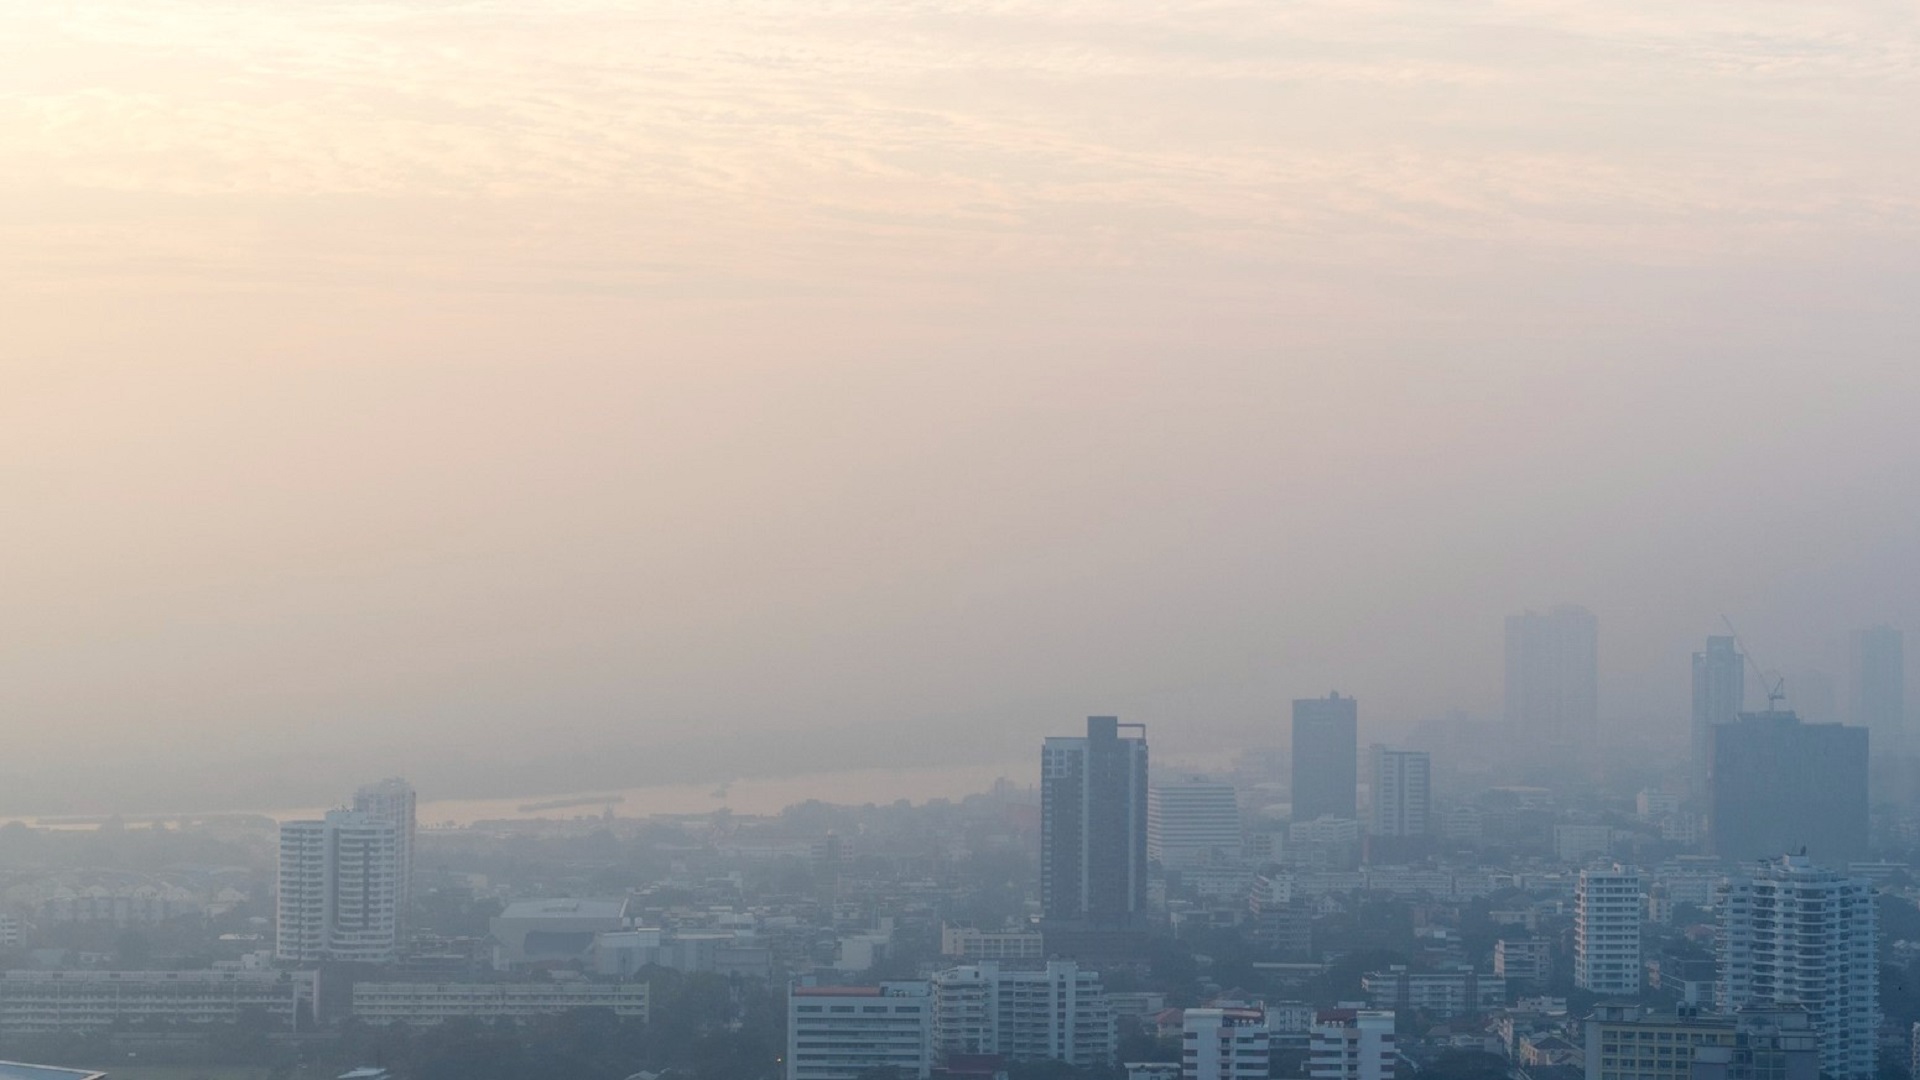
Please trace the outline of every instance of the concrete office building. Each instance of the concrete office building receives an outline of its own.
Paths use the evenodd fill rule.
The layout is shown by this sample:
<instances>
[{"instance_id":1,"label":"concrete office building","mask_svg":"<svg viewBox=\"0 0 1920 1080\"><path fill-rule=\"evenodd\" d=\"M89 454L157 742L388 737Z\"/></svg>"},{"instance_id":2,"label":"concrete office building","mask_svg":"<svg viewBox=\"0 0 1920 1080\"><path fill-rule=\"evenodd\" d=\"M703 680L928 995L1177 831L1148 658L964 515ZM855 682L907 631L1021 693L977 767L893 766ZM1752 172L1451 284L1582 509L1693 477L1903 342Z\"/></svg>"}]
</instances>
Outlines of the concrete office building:
<instances>
[{"instance_id":1,"label":"concrete office building","mask_svg":"<svg viewBox=\"0 0 1920 1080\"><path fill-rule=\"evenodd\" d=\"M649 986L644 983L601 983L575 980L537 983L355 983L352 990L352 1014L356 1019L377 1024L400 1023L423 1027L451 1019L518 1020L588 1008L606 1008L618 1016L645 1021L649 1013Z\"/></svg>"},{"instance_id":2,"label":"concrete office building","mask_svg":"<svg viewBox=\"0 0 1920 1080\"><path fill-rule=\"evenodd\" d=\"M1182 1056L1180 1077L1184 1080L1267 1080L1270 1068L1272 1040L1264 1006L1257 1004L1185 1009L1182 1019Z\"/></svg>"},{"instance_id":3,"label":"concrete office building","mask_svg":"<svg viewBox=\"0 0 1920 1080\"><path fill-rule=\"evenodd\" d=\"M1741 714L1737 721L1712 728L1713 753L1709 779L1708 836L1711 853L1729 861L1752 861L1777 857L1782 852L1805 850L1814 859L1833 866L1866 859L1868 840L1868 730L1834 724L1805 724L1791 710Z\"/></svg>"},{"instance_id":4,"label":"concrete office building","mask_svg":"<svg viewBox=\"0 0 1920 1080\"><path fill-rule=\"evenodd\" d=\"M1148 857L1163 867L1176 869L1241 861L1245 841L1236 793L1231 784L1199 778L1186 778L1149 785L1148 826Z\"/></svg>"},{"instance_id":5,"label":"concrete office building","mask_svg":"<svg viewBox=\"0 0 1920 1080\"><path fill-rule=\"evenodd\" d=\"M1508 616L1505 628L1505 722L1521 746L1539 750L1561 750L1586 745L1595 735L1598 722L1598 621L1591 611L1563 604L1543 614L1531 612Z\"/></svg>"},{"instance_id":6,"label":"concrete office building","mask_svg":"<svg viewBox=\"0 0 1920 1080\"><path fill-rule=\"evenodd\" d=\"M1698 806L1707 802L1712 748L1711 731L1717 725L1734 723L1744 709L1745 659L1737 650L1736 640L1730 636L1712 636L1707 639L1706 650L1692 654L1692 706L1691 710L1689 794Z\"/></svg>"},{"instance_id":7,"label":"concrete office building","mask_svg":"<svg viewBox=\"0 0 1920 1080\"><path fill-rule=\"evenodd\" d=\"M1581 989L1601 995L1636 996L1642 987L1641 932L1644 901L1638 871L1617 864L1605 869L1592 868L1581 871L1575 887L1575 985Z\"/></svg>"},{"instance_id":8,"label":"concrete office building","mask_svg":"<svg viewBox=\"0 0 1920 1080\"><path fill-rule=\"evenodd\" d=\"M937 1061L953 1055L993 1054L1014 1061L1057 1060L1080 1068L1111 1064L1118 1046L1116 1021L1099 974L1067 961L1054 961L1039 970L1003 970L995 963L956 967L937 973L933 979L934 1013L933 1037Z\"/></svg>"},{"instance_id":9,"label":"concrete office building","mask_svg":"<svg viewBox=\"0 0 1920 1080\"><path fill-rule=\"evenodd\" d=\"M1318 1010L1311 1030L1307 1073L1310 1080L1393 1080L1398 1056L1394 1033L1395 1018L1391 1010L1343 1009Z\"/></svg>"},{"instance_id":10,"label":"concrete office building","mask_svg":"<svg viewBox=\"0 0 1920 1080\"><path fill-rule=\"evenodd\" d=\"M1696 1055L1709 1048L1732 1048L1735 1042L1735 1022L1731 1016L1703 1014L1696 1009L1682 1009L1677 1012L1654 1012L1633 1004L1600 1003L1584 1022L1583 1061L1586 1080L1691 1080Z\"/></svg>"},{"instance_id":11,"label":"concrete office building","mask_svg":"<svg viewBox=\"0 0 1920 1080\"><path fill-rule=\"evenodd\" d=\"M417 797L414 788L404 779L390 778L361 788L355 793L352 809L356 812L378 820L390 822L395 830L398 867L398 910L403 929L410 909L414 871L414 856L417 827L416 807Z\"/></svg>"},{"instance_id":12,"label":"concrete office building","mask_svg":"<svg viewBox=\"0 0 1920 1080\"><path fill-rule=\"evenodd\" d=\"M851 1080L870 1069L895 1069L907 1076L926 1080L931 1070L933 1003L931 985L925 982L888 982L875 986L851 987L794 986L789 993L786 1080Z\"/></svg>"},{"instance_id":13,"label":"concrete office building","mask_svg":"<svg viewBox=\"0 0 1920 1080\"><path fill-rule=\"evenodd\" d=\"M287 821L281 824L277 885L276 959L292 963L333 962L389 963L397 959L400 876L397 832L392 822L339 809L318 820Z\"/></svg>"},{"instance_id":14,"label":"concrete office building","mask_svg":"<svg viewBox=\"0 0 1920 1080\"><path fill-rule=\"evenodd\" d=\"M316 971L48 971L14 970L0 974L0 1036L105 1031L131 1024L179 1024L234 1023L250 1012L261 1012L289 1025L308 1027L314 1022L319 983Z\"/></svg>"},{"instance_id":15,"label":"concrete office building","mask_svg":"<svg viewBox=\"0 0 1920 1080\"><path fill-rule=\"evenodd\" d=\"M1042 753L1042 909L1044 918L1053 924L1093 930L1137 930L1142 926L1147 910L1148 755L1144 724L1124 724L1110 717L1088 717L1086 737L1046 738Z\"/></svg>"},{"instance_id":16,"label":"concrete office building","mask_svg":"<svg viewBox=\"0 0 1920 1080\"><path fill-rule=\"evenodd\" d=\"M1820 1040L1820 1072L1837 1080L1873 1077L1877 1063L1876 1033L1880 1022L1876 910L1871 884L1819 866L1806 856L1788 855L1729 878L1721 898L1719 1006L1724 1010L1803 1005Z\"/></svg>"},{"instance_id":17,"label":"concrete office building","mask_svg":"<svg viewBox=\"0 0 1920 1080\"><path fill-rule=\"evenodd\" d=\"M1370 748L1370 832L1377 837L1405 838L1424 837L1432 832L1431 756L1425 751L1396 749L1376 744Z\"/></svg>"},{"instance_id":18,"label":"concrete office building","mask_svg":"<svg viewBox=\"0 0 1920 1080\"><path fill-rule=\"evenodd\" d=\"M1291 740L1291 815L1293 822L1309 821L1322 817L1357 819L1358 749L1357 701L1334 692L1324 699L1301 699L1293 702Z\"/></svg>"}]
</instances>

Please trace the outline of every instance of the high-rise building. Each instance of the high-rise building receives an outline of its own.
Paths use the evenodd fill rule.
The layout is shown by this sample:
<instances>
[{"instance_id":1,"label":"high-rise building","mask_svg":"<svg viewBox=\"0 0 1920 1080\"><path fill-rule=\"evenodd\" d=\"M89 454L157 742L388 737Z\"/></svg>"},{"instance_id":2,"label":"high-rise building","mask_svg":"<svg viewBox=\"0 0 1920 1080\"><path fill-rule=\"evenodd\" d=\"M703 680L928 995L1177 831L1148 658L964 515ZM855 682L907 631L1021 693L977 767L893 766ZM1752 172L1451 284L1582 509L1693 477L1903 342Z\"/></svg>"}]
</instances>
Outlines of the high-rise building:
<instances>
[{"instance_id":1,"label":"high-rise building","mask_svg":"<svg viewBox=\"0 0 1920 1080\"><path fill-rule=\"evenodd\" d=\"M1133 929L1146 914L1148 869L1147 848L1148 757L1144 724L1121 724L1116 717L1088 717L1086 737L1047 738L1042 751L1042 908L1045 919L1100 929ZM1135 734L1122 738L1122 728Z\"/></svg>"},{"instance_id":2,"label":"high-rise building","mask_svg":"<svg viewBox=\"0 0 1920 1080\"><path fill-rule=\"evenodd\" d=\"M1309 1080L1394 1080L1397 1054L1394 1032L1395 1015L1391 1010L1341 1009L1319 1009L1311 1029L1308 1068Z\"/></svg>"},{"instance_id":3,"label":"high-rise building","mask_svg":"<svg viewBox=\"0 0 1920 1080\"><path fill-rule=\"evenodd\" d=\"M1735 723L1714 726L1709 777L1708 830L1711 853L1727 860L1746 861L1776 857L1780 852L1803 851L1826 864L1841 865L1866 858L1868 839L1868 730L1833 724L1805 724L1791 711L1743 713Z\"/></svg>"},{"instance_id":4,"label":"high-rise building","mask_svg":"<svg viewBox=\"0 0 1920 1080\"><path fill-rule=\"evenodd\" d=\"M1575 898L1575 984L1580 989L1601 995L1636 996L1641 991L1641 926L1644 901L1638 872L1616 863L1608 868L1588 868L1578 875Z\"/></svg>"},{"instance_id":5,"label":"high-rise building","mask_svg":"<svg viewBox=\"0 0 1920 1080\"><path fill-rule=\"evenodd\" d=\"M338 809L319 820L286 821L281 824L278 868L276 959L289 962L326 961L388 963L397 958L399 881L398 840L392 822Z\"/></svg>"},{"instance_id":6,"label":"high-rise building","mask_svg":"<svg viewBox=\"0 0 1920 1080\"><path fill-rule=\"evenodd\" d=\"M1556 749L1583 745L1595 736L1598 720L1598 619L1590 612L1577 606L1561 605L1544 614L1529 612L1509 616L1506 621L1505 664L1505 719L1515 738L1530 747Z\"/></svg>"},{"instance_id":7,"label":"high-rise building","mask_svg":"<svg viewBox=\"0 0 1920 1080\"><path fill-rule=\"evenodd\" d=\"M1705 650L1692 655L1692 704L1690 734L1690 796L1702 805L1707 799L1707 785L1712 747L1711 730L1715 725L1733 723L1744 708L1745 659L1737 650L1737 640L1730 636L1709 636Z\"/></svg>"},{"instance_id":8,"label":"high-rise building","mask_svg":"<svg viewBox=\"0 0 1920 1080\"><path fill-rule=\"evenodd\" d=\"M933 1039L936 1056L990 1054L1017 1061L1057 1060L1081 1068L1111 1064L1118 1046L1117 1024L1099 974L1069 961L1052 961L1039 970L1002 970L996 962L957 967L937 973L933 979L934 1013Z\"/></svg>"},{"instance_id":9,"label":"high-rise building","mask_svg":"<svg viewBox=\"0 0 1920 1080\"><path fill-rule=\"evenodd\" d=\"M1263 1004L1247 1003L1185 1010L1182 1019L1182 1080L1266 1080L1270 1070L1272 1038Z\"/></svg>"},{"instance_id":10,"label":"high-rise building","mask_svg":"<svg viewBox=\"0 0 1920 1080\"><path fill-rule=\"evenodd\" d=\"M786 1080L850 1080L871 1070L891 1070L923 1080L931 1073L933 1004L931 988L927 982L889 982L874 986L794 986L789 992Z\"/></svg>"},{"instance_id":11,"label":"high-rise building","mask_svg":"<svg viewBox=\"0 0 1920 1080\"><path fill-rule=\"evenodd\" d=\"M1425 751L1396 749L1376 744L1370 748L1371 767L1369 823L1371 834L1381 837L1419 837L1428 835L1432 829L1431 756Z\"/></svg>"},{"instance_id":12,"label":"high-rise building","mask_svg":"<svg viewBox=\"0 0 1920 1080\"><path fill-rule=\"evenodd\" d=\"M1334 692L1324 699L1300 699L1293 702L1291 742L1292 820L1308 821L1325 816L1347 819L1357 819L1358 749L1357 701Z\"/></svg>"},{"instance_id":13,"label":"high-rise building","mask_svg":"<svg viewBox=\"0 0 1920 1080\"><path fill-rule=\"evenodd\" d=\"M1895 763L1907 753L1904 668L1904 636L1902 631L1885 625L1856 632L1852 637L1848 692L1848 713L1851 724L1870 729L1874 744L1890 767L1891 779L1904 771Z\"/></svg>"},{"instance_id":14,"label":"high-rise building","mask_svg":"<svg viewBox=\"0 0 1920 1080\"><path fill-rule=\"evenodd\" d=\"M1148 826L1148 857L1165 867L1178 869L1241 859L1244 838L1237 797L1232 784L1192 777L1166 782L1154 782L1149 789Z\"/></svg>"},{"instance_id":15,"label":"high-rise building","mask_svg":"<svg viewBox=\"0 0 1920 1080\"><path fill-rule=\"evenodd\" d=\"M1723 1010L1804 1005L1819 1036L1820 1073L1835 1080L1858 1080L1876 1075L1877 1030L1880 1024L1876 911L1872 885L1819 866L1806 856L1787 855L1728 879L1720 903L1718 1003Z\"/></svg>"},{"instance_id":16,"label":"high-rise building","mask_svg":"<svg viewBox=\"0 0 1920 1080\"><path fill-rule=\"evenodd\" d=\"M1807 723L1839 723L1846 719L1840 711L1838 681L1830 672L1812 669L1803 669L1789 675L1784 682L1784 688L1794 711Z\"/></svg>"},{"instance_id":17,"label":"high-rise building","mask_svg":"<svg viewBox=\"0 0 1920 1080\"><path fill-rule=\"evenodd\" d=\"M392 823L395 828L399 869L398 910L403 928L410 910L416 831L416 792L406 780L391 778L361 788L355 794L352 808L355 812Z\"/></svg>"}]
</instances>

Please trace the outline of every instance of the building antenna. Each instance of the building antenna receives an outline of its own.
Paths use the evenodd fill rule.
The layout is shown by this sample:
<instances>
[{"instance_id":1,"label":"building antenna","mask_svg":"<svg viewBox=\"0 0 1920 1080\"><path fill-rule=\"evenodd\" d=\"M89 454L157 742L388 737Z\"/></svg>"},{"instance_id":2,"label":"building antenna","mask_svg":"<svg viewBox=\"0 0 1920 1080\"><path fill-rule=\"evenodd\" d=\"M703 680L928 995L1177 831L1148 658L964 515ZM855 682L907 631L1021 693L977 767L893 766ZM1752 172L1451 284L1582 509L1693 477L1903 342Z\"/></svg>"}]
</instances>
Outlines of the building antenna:
<instances>
[{"instance_id":1,"label":"building antenna","mask_svg":"<svg viewBox=\"0 0 1920 1080\"><path fill-rule=\"evenodd\" d=\"M1742 638L1728 616L1723 613L1721 618L1740 651L1754 661L1755 675L1759 678L1766 693L1769 713L1777 711L1779 704L1787 699L1784 690L1784 678L1776 676L1769 685L1764 666Z\"/></svg>"}]
</instances>

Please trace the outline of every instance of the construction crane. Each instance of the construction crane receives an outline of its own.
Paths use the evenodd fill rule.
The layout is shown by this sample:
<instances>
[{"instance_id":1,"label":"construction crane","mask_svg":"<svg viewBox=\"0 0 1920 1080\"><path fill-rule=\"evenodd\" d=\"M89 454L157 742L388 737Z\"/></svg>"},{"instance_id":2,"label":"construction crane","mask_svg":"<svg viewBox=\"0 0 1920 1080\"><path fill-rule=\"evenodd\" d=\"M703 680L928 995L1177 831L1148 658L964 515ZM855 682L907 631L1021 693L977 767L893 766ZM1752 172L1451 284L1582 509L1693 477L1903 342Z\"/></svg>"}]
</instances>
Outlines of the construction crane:
<instances>
[{"instance_id":1,"label":"construction crane","mask_svg":"<svg viewBox=\"0 0 1920 1080\"><path fill-rule=\"evenodd\" d=\"M1781 703L1785 701L1787 696L1784 691L1784 678L1776 674L1770 685L1764 667L1751 649L1747 646L1728 616L1723 613L1721 618L1740 652L1754 661L1754 671L1766 692L1769 712L1777 712Z\"/></svg>"}]
</instances>

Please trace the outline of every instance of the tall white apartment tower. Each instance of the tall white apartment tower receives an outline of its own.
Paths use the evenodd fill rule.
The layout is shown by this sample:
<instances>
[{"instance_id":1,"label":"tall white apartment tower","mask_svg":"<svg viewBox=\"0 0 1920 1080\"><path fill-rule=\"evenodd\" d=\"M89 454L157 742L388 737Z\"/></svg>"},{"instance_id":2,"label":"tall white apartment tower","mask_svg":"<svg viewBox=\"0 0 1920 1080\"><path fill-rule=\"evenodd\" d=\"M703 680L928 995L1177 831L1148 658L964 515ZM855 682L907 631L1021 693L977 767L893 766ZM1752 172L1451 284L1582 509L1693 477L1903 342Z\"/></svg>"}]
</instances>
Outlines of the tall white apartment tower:
<instances>
[{"instance_id":1,"label":"tall white apartment tower","mask_svg":"<svg viewBox=\"0 0 1920 1080\"><path fill-rule=\"evenodd\" d=\"M1324 1009L1316 1012L1310 1035L1308 1074L1311 1080L1394 1080L1397 1051L1394 1032L1395 1014L1390 1010L1354 1009Z\"/></svg>"},{"instance_id":2,"label":"tall white apartment tower","mask_svg":"<svg viewBox=\"0 0 1920 1080\"><path fill-rule=\"evenodd\" d=\"M390 778L361 788L355 793L352 807L355 812L392 823L395 827L399 871L398 915L404 927L410 907L413 874L416 825L416 791L406 780Z\"/></svg>"},{"instance_id":3,"label":"tall white apartment tower","mask_svg":"<svg viewBox=\"0 0 1920 1080\"><path fill-rule=\"evenodd\" d=\"M1242 854L1243 833L1236 793L1231 784L1198 778L1185 778L1168 782L1156 782L1149 785L1147 849L1149 858L1165 867L1179 868L1240 859Z\"/></svg>"},{"instance_id":4,"label":"tall white apartment tower","mask_svg":"<svg viewBox=\"0 0 1920 1080\"><path fill-rule=\"evenodd\" d=\"M1269 1076L1272 1039L1264 1006L1249 1004L1185 1010L1182 1022L1182 1080L1265 1080Z\"/></svg>"},{"instance_id":5,"label":"tall white apartment tower","mask_svg":"<svg viewBox=\"0 0 1920 1080\"><path fill-rule=\"evenodd\" d=\"M1729 878L1722 897L1719 945L1719 1005L1725 1011L1798 1002L1808 1010L1819 1039L1820 1073L1838 1080L1872 1077L1876 1071L1876 1034L1880 1022L1876 914L1872 885L1814 865L1807 857L1790 855Z\"/></svg>"},{"instance_id":6,"label":"tall white apartment tower","mask_svg":"<svg viewBox=\"0 0 1920 1080\"><path fill-rule=\"evenodd\" d=\"M1371 809L1369 818L1370 832L1376 836L1399 837L1426 836L1431 829L1431 757L1426 751L1402 750L1376 744L1371 747Z\"/></svg>"},{"instance_id":7,"label":"tall white apartment tower","mask_svg":"<svg viewBox=\"0 0 1920 1080\"><path fill-rule=\"evenodd\" d=\"M1617 863L1607 869L1591 868L1580 872L1576 888L1575 949L1575 983L1579 988L1596 994L1634 996L1641 992L1641 923L1644 904L1638 872Z\"/></svg>"},{"instance_id":8,"label":"tall white apartment tower","mask_svg":"<svg viewBox=\"0 0 1920 1080\"><path fill-rule=\"evenodd\" d=\"M281 824L278 873L276 959L300 963L327 961L390 963L397 957L399 877L398 844L393 823L346 810L335 810L321 820L289 821Z\"/></svg>"}]
</instances>

